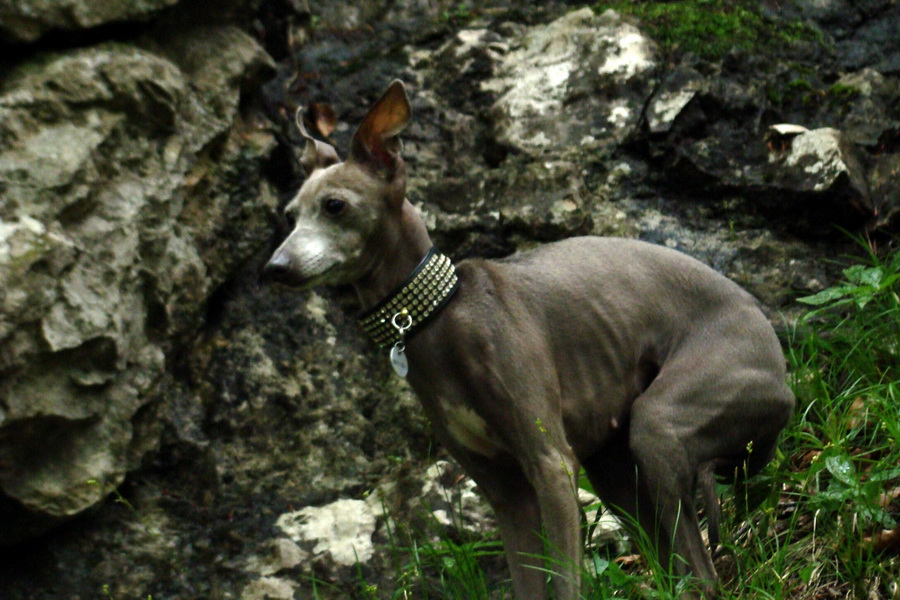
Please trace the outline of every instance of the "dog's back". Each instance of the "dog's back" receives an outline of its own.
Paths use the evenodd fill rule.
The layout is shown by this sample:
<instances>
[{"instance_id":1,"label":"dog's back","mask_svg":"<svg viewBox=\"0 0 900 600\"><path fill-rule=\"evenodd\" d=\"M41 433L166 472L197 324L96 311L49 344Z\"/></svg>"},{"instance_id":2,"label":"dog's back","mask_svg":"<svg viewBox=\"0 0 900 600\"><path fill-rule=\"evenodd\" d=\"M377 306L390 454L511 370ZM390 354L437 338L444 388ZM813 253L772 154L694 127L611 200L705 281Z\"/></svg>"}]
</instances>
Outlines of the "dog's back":
<instances>
[{"instance_id":1,"label":"dog's back","mask_svg":"<svg viewBox=\"0 0 900 600\"><path fill-rule=\"evenodd\" d=\"M453 313L480 326L463 328L491 340L492 355L514 357L527 369L531 353L552 358L569 439L578 456L589 455L609 437L609 422L627 422L632 402L662 375L669 382L682 376L702 387L690 410L714 413L719 402L726 402L738 392L728 386L756 386L746 393L784 404L787 416L794 402L785 382L784 359L775 333L752 296L713 269L680 252L639 241L620 238L580 237L549 244L501 260L467 260L460 265L461 293ZM699 419L694 411L685 422L692 427L698 422L707 424L715 418Z\"/></svg>"}]
</instances>

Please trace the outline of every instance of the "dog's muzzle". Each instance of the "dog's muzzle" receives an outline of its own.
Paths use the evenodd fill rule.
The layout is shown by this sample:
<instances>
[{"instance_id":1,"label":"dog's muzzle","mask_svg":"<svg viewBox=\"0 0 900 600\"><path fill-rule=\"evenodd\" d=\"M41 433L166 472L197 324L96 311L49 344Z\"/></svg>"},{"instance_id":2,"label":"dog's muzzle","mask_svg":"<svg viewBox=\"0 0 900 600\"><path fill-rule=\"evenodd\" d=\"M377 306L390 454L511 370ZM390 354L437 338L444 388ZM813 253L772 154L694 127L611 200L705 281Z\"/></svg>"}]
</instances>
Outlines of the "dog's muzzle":
<instances>
[{"instance_id":1,"label":"dog's muzzle","mask_svg":"<svg viewBox=\"0 0 900 600\"><path fill-rule=\"evenodd\" d=\"M262 272L262 279L292 287L301 287L307 280L301 276L289 257L285 253L276 252L265 266Z\"/></svg>"}]
</instances>

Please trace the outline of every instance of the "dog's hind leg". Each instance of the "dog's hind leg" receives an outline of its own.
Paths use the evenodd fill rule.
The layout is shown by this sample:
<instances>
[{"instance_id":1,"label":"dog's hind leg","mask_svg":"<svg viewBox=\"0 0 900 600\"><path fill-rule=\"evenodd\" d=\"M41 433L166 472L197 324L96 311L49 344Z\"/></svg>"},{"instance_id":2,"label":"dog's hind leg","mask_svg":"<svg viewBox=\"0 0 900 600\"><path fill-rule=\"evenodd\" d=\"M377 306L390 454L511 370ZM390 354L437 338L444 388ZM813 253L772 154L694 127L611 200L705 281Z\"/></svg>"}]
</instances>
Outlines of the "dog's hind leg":
<instances>
[{"instance_id":1,"label":"dog's hind leg","mask_svg":"<svg viewBox=\"0 0 900 600\"><path fill-rule=\"evenodd\" d=\"M662 516L663 505L658 501L656 493L651 494L649 486L629 447L628 436L621 435L583 463L586 473L596 492L606 507L619 517L635 542L644 552L649 551L655 555L662 570L668 572L673 559L673 543L672 527ZM675 562L674 571L682 574L689 570L682 562Z\"/></svg>"},{"instance_id":2,"label":"dog's hind leg","mask_svg":"<svg viewBox=\"0 0 900 600\"><path fill-rule=\"evenodd\" d=\"M708 536L710 552L714 554L719 544L720 535L721 506L715 490L715 470L719 463L717 460L711 460L702 464L698 470L697 477L697 483L703 498L706 512Z\"/></svg>"},{"instance_id":3,"label":"dog's hind leg","mask_svg":"<svg viewBox=\"0 0 900 600\"><path fill-rule=\"evenodd\" d=\"M680 575L691 574L701 581L701 596L708 598L714 597L717 580L717 575L709 553L703 540L694 501L697 465L688 450L689 444L679 434L678 419L669 412L680 404L665 396L668 390L657 385L654 393L641 395L633 405L629 436L629 448L637 466L640 510L646 510L649 502L657 516L660 526L657 539L671 543L672 569ZM663 566L669 565L661 544L660 561Z\"/></svg>"},{"instance_id":4,"label":"dog's hind leg","mask_svg":"<svg viewBox=\"0 0 900 600\"><path fill-rule=\"evenodd\" d=\"M655 543L660 526L656 513L652 504L644 506L639 502L639 489L636 464L627 443L627 435L622 435L603 447L599 452L583 460L582 464L595 492L606 508L612 511L621 521L636 542L643 533ZM667 539L659 539L657 551L663 563L667 565L670 548Z\"/></svg>"}]
</instances>

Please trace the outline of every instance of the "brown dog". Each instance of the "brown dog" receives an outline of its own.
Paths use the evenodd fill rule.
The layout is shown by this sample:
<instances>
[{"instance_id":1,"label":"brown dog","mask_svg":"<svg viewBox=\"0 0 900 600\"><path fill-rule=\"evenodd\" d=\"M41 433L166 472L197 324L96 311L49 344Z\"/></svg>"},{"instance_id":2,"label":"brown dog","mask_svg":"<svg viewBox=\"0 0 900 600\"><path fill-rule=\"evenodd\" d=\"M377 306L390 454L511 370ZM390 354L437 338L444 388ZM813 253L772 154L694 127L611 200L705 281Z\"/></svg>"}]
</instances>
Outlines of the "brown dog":
<instances>
[{"instance_id":1,"label":"brown dog","mask_svg":"<svg viewBox=\"0 0 900 600\"><path fill-rule=\"evenodd\" d=\"M756 472L770 460L777 438L793 411L794 399L785 382L784 358L772 328L751 296L707 266L675 251L632 240L590 237L565 240L499 261L471 260L455 265L436 252L420 216L405 196L404 168L397 137L411 117L404 86L396 80L370 111L353 138L349 160L340 162L332 146L313 140L300 125L308 144L302 161L309 177L285 212L297 224L265 268L270 276L301 287L353 283L367 312L361 324L389 354L397 372L408 377L440 439L477 483L496 513L518 600L546 598L546 571L550 570L557 600L578 598L582 551L574 480L581 464L604 503L639 523L657 544L661 563L678 571L699 577L708 596L713 594L717 575L701 535L694 499L699 477L714 502L710 473Z\"/></svg>"}]
</instances>

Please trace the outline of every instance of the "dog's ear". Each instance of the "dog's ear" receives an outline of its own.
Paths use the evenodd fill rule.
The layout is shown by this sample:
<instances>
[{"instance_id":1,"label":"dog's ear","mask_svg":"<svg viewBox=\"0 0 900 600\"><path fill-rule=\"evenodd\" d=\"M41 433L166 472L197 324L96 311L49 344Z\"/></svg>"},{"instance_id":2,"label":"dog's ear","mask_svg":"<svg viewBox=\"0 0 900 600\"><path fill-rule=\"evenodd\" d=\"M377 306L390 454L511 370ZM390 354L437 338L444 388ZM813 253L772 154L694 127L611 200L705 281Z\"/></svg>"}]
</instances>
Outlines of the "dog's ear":
<instances>
[{"instance_id":1,"label":"dog's ear","mask_svg":"<svg viewBox=\"0 0 900 600\"><path fill-rule=\"evenodd\" d=\"M306 141L306 145L302 156L300 162L307 176L317 169L326 167L341 162L334 147L326 143L315 140L307 131L304 125L301 108L297 110L296 117L296 122L301 135Z\"/></svg>"},{"instance_id":2,"label":"dog's ear","mask_svg":"<svg viewBox=\"0 0 900 600\"><path fill-rule=\"evenodd\" d=\"M403 83L399 80L394 80L383 95L370 110L351 140L351 158L360 163L370 166L378 171L386 170L390 178L394 175L402 164L400 156L401 143L398 136L410 120L411 112L409 101Z\"/></svg>"}]
</instances>

